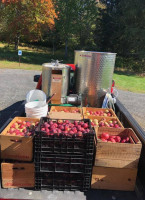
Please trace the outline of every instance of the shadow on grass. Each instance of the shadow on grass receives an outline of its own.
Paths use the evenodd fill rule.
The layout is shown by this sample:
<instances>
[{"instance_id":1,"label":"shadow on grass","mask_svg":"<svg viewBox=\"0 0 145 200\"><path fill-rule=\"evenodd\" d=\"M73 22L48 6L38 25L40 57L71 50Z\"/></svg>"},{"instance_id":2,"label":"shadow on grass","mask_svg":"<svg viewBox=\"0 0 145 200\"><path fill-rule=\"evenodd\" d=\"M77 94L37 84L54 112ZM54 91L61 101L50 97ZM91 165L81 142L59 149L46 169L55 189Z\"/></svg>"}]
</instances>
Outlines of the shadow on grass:
<instances>
[{"instance_id":1,"label":"shadow on grass","mask_svg":"<svg viewBox=\"0 0 145 200\"><path fill-rule=\"evenodd\" d=\"M114 73L118 75L123 75L130 76L134 76L137 75L133 72L127 71L115 70Z\"/></svg>"},{"instance_id":2,"label":"shadow on grass","mask_svg":"<svg viewBox=\"0 0 145 200\"><path fill-rule=\"evenodd\" d=\"M21 58L21 63L33 64L40 65L41 65L46 62L51 62L52 59L57 60L55 59L62 60L63 60L63 63L71 63L75 62L72 60L74 59L73 55L68 57L67 60L65 57L62 50L59 50L55 52L55 55L52 54L52 52L31 52L24 50L22 55ZM19 61L18 52L9 48L0 48L0 60L14 61L17 62Z\"/></svg>"}]
</instances>

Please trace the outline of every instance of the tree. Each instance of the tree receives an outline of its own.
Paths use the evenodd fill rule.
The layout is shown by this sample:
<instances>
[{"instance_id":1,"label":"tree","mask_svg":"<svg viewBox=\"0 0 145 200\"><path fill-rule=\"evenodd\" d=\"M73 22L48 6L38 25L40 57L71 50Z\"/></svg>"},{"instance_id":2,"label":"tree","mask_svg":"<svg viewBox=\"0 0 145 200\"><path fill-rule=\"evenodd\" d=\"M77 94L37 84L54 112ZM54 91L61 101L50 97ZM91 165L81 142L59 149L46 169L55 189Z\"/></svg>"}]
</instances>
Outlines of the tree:
<instances>
[{"instance_id":1,"label":"tree","mask_svg":"<svg viewBox=\"0 0 145 200\"><path fill-rule=\"evenodd\" d=\"M92 48L94 42L93 39L93 33L95 29L95 24L98 13L97 5L97 1L95 0L80 0L82 1L77 1L77 13L76 25L78 26L75 26L76 34L78 36L80 45L80 48L88 49Z\"/></svg>"},{"instance_id":2,"label":"tree","mask_svg":"<svg viewBox=\"0 0 145 200\"><path fill-rule=\"evenodd\" d=\"M32 41L37 41L41 39L42 34L43 30L48 29L48 28L52 29L54 25L54 18L57 17L51 0L31 0L33 1L27 0L2 0L1 5L1 10L0 19L4 24L4 25L2 29L5 34L6 39L10 42L13 42L15 39L15 49L19 48L18 47L20 38L24 39L27 38L27 40Z\"/></svg>"},{"instance_id":3,"label":"tree","mask_svg":"<svg viewBox=\"0 0 145 200\"><path fill-rule=\"evenodd\" d=\"M85 41L89 41L92 36L91 35L93 28L93 24L95 24L95 23L97 12L96 0L54 0L55 4L55 7L58 17L55 21L56 29L59 33L61 39L65 44L65 55L67 58L68 52L68 47L70 40L77 41L77 42L81 48L88 42Z\"/></svg>"},{"instance_id":4,"label":"tree","mask_svg":"<svg viewBox=\"0 0 145 200\"><path fill-rule=\"evenodd\" d=\"M145 49L144 42L145 44L145 11L144 13L145 7L144 0L127 0L129 1L121 0L122 1L116 0L100 0L99 15L96 22L95 40L96 44L101 51L109 51L116 52L121 58L121 64L126 65L125 67L129 69L140 70L145 70L145 57L144 53Z\"/></svg>"}]
</instances>

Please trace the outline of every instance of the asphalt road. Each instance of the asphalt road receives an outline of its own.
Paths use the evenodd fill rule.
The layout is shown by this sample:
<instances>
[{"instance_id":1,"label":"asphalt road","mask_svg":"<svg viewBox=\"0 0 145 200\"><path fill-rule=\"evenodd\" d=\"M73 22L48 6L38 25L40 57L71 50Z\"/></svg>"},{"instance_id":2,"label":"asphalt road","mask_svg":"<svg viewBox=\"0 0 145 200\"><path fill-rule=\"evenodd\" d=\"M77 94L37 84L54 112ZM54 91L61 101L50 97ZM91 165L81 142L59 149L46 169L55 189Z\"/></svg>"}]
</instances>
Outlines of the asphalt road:
<instances>
[{"instance_id":1,"label":"asphalt road","mask_svg":"<svg viewBox=\"0 0 145 200\"><path fill-rule=\"evenodd\" d=\"M21 70L15 69L0 69L0 128L3 124L8 118L16 109L21 104L22 100L25 100L26 98L26 94L31 90L36 88L36 84L38 84L33 81L34 74L35 75L42 73L39 71Z\"/></svg>"},{"instance_id":2,"label":"asphalt road","mask_svg":"<svg viewBox=\"0 0 145 200\"><path fill-rule=\"evenodd\" d=\"M134 118L144 130L145 132L145 93L143 94L139 94L127 91L123 91L119 90L118 98L123 104Z\"/></svg>"},{"instance_id":3,"label":"asphalt road","mask_svg":"<svg viewBox=\"0 0 145 200\"><path fill-rule=\"evenodd\" d=\"M2 110L13 104L17 102L25 99L26 95L30 90L35 89L37 83L33 82L33 79L34 75L42 73L39 71L30 71L26 70L10 69L0 69L0 106L0 110Z\"/></svg>"}]
</instances>

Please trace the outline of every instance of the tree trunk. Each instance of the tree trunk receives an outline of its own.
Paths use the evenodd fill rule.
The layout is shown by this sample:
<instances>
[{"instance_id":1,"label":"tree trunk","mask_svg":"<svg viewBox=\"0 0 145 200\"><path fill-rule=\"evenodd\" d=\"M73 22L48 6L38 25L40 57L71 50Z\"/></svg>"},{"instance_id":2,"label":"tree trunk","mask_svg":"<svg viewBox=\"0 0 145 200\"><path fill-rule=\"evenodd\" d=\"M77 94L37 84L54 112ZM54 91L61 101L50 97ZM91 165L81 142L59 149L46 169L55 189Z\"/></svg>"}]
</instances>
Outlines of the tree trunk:
<instances>
[{"instance_id":1,"label":"tree trunk","mask_svg":"<svg viewBox=\"0 0 145 200\"><path fill-rule=\"evenodd\" d=\"M66 39L65 42L65 56L67 59L68 55L68 39Z\"/></svg>"},{"instance_id":2,"label":"tree trunk","mask_svg":"<svg viewBox=\"0 0 145 200\"><path fill-rule=\"evenodd\" d=\"M53 41L53 56L55 53L55 47L54 38Z\"/></svg>"},{"instance_id":3,"label":"tree trunk","mask_svg":"<svg viewBox=\"0 0 145 200\"><path fill-rule=\"evenodd\" d=\"M20 39L20 37L21 36L17 35L15 41L15 50L18 50L19 43Z\"/></svg>"}]
</instances>

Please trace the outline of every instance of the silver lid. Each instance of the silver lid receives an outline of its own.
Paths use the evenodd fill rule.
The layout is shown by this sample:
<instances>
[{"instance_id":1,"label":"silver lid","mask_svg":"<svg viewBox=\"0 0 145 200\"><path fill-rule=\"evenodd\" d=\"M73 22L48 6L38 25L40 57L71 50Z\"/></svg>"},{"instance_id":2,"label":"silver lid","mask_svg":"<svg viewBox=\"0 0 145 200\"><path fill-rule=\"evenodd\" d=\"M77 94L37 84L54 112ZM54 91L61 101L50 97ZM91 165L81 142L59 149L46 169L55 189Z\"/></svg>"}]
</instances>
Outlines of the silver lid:
<instances>
[{"instance_id":1,"label":"silver lid","mask_svg":"<svg viewBox=\"0 0 145 200\"><path fill-rule=\"evenodd\" d=\"M87 53L100 54L104 54L108 55L109 54L114 54L112 55L116 54L115 55L118 53L105 52L89 51L81 50L76 50L73 52L78 52Z\"/></svg>"},{"instance_id":2,"label":"silver lid","mask_svg":"<svg viewBox=\"0 0 145 200\"><path fill-rule=\"evenodd\" d=\"M44 67L46 67L51 68L56 70L60 70L66 68L64 69L69 68L71 67L69 66L68 65L59 63L59 61L57 60L55 61L54 61L50 63L45 63L41 65Z\"/></svg>"}]
</instances>

